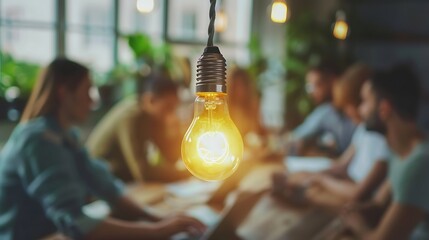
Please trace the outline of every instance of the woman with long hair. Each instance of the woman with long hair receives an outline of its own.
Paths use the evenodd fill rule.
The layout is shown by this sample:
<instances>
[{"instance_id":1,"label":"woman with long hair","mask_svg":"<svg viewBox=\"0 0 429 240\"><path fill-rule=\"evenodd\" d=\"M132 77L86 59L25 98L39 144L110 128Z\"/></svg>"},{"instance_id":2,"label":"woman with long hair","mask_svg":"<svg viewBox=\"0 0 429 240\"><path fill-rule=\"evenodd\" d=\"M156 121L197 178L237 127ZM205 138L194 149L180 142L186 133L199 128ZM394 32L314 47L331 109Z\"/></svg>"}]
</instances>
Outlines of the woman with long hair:
<instances>
[{"instance_id":1,"label":"woman with long hair","mask_svg":"<svg viewBox=\"0 0 429 240\"><path fill-rule=\"evenodd\" d=\"M262 125L260 113L259 98L254 82L249 73L245 70L237 67L231 71L231 72L228 76L228 103L231 117L236 124L243 137L251 133L260 135L265 133L265 130Z\"/></svg>"},{"instance_id":2,"label":"woman with long hair","mask_svg":"<svg viewBox=\"0 0 429 240\"><path fill-rule=\"evenodd\" d=\"M91 159L86 150L79 142L76 130L73 126L83 123L88 117L92 101L89 95L91 84L89 69L68 59L56 59L47 68L36 84L25 109L20 123L15 129L0 155L0 239L37 239L59 231L65 235L74 239L166 239L179 232L201 232L205 227L195 219L183 216L177 216L162 221L149 214L125 197L121 183L110 174L102 162ZM103 219L96 219L84 214L82 208L90 196L95 196L108 202L114 211L120 212L125 219L142 221L134 222L107 217Z\"/></svg>"}]
</instances>

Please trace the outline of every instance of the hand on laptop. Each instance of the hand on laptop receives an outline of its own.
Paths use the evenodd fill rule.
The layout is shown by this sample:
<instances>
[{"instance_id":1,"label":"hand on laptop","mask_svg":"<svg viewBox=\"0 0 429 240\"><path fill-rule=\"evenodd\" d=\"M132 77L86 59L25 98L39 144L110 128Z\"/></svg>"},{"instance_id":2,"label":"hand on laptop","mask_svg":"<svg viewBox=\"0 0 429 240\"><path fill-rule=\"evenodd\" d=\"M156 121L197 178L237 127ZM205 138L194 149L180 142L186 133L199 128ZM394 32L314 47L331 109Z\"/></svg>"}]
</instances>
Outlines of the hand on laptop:
<instances>
[{"instance_id":1,"label":"hand on laptop","mask_svg":"<svg viewBox=\"0 0 429 240\"><path fill-rule=\"evenodd\" d=\"M191 217L180 215L178 215L161 221L155 224L155 226L160 234L159 238L168 239L175 234L185 232L192 236L200 236L206 231L206 226L202 223L196 219Z\"/></svg>"}]
</instances>

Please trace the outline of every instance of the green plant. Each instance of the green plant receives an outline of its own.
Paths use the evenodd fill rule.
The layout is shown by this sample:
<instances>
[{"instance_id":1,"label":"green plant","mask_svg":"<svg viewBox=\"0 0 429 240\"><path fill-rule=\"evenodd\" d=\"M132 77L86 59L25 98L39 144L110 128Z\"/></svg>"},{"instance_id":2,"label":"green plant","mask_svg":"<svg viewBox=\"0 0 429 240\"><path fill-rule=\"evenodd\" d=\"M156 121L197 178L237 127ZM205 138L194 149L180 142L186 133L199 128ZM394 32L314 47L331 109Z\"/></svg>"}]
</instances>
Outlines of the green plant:
<instances>
[{"instance_id":1,"label":"green plant","mask_svg":"<svg viewBox=\"0 0 429 240\"><path fill-rule=\"evenodd\" d=\"M154 46L149 36L145 34L140 33L137 33L126 36L128 40L128 44L133 53L136 58L142 58L149 62L153 62L154 60Z\"/></svg>"},{"instance_id":2,"label":"green plant","mask_svg":"<svg viewBox=\"0 0 429 240\"><path fill-rule=\"evenodd\" d=\"M250 53L250 64L247 69L248 71L255 81L258 81L259 79L260 74L266 69L267 61L267 60L263 53L260 40L259 39L256 35L252 35L248 44L248 48ZM260 86L259 82L256 82L256 86Z\"/></svg>"},{"instance_id":3,"label":"green plant","mask_svg":"<svg viewBox=\"0 0 429 240\"><path fill-rule=\"evenodd\" d=\"M286 121L288 124L288 128L293 128L312 110L313 106L305 90L305 75L310 66L325 58L333 59L336 52L335 41L331 35L330 27L317 22L315 18L316 15L310 11L305 12L303 11L289 21L286 25L286 43L287 59L285 62L285 68L287 71L286 98Z\"/></svg>"},{"instance_id":4,"label":"green plant","mask_svg":"<svg viewBox=\"0 0 429 240\"><path fill-rule=\"evenodd\" d=\"M11 87L18 87L20 91L21 98L27 98L31 92L40 70L40 66L36 64L23 61L17 60L7 53L0 52L0 97L5 97L6 90Z\"/></svg>"},{"instance_id":5,"label":"green plant","mask_svg":"<svg viewBox=\"0 0 429 240\"><path fill-rule=\"evenodd\" d=\"M142 63L147 64L152 67L160 68L165 70L170 71L172 67L172 59L171 46L165 43L161 43L157 45L154 44L149 36L145 34L141 33L137 33L129 35L124 37L128 40L128 44L134 55L136 59Z\"/></svg>"},{"instance_id":6,"label":"green plant","mask_svg":"<svg viewBox=\"0 0 429 240\"><path fill-rule=\"evenodd\" d=\"M111 69L107 72L93 72L92 75L93 80L96 86L100 86L115 85L120 84L126 81L133 79L135 72L129 65L123 64L118 64Z\"/></svg>"}]
</instances>

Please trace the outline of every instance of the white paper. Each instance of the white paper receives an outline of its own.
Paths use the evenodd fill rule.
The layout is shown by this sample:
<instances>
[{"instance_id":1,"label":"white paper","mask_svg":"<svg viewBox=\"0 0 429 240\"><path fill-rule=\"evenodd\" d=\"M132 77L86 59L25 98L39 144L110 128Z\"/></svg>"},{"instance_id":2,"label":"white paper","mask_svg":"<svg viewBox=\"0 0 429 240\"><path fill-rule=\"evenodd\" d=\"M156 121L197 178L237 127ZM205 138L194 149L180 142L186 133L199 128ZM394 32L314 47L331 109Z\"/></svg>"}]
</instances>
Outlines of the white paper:
<instances>
[{"instance_id":1,"label":"white paper","mask_svg":"<svg viewBox=\"0 0 429 240\"><path fill-rule=\"evenodd\" d=\"M199 195L207 195L212 193L220 186L220 182L206 182L201 180L195 179L185 181L176 183L168 184L167 187L167 192L177 197L186 198L191 197L195 197Z\"/></svg>"},{"instance_id":2,"label":"white paper","mask_svg":"<svg viewBox=\"0 0 429 240\"><path fill-rule=\"evenodd\" d=\"M288 172L292 173L304 171L311 172L317 172L325 170L330 168L332 164L332 163L331 159L324 157L305 157L287 156L283 161L288 171Z\"/></svg>"}]
</instances>

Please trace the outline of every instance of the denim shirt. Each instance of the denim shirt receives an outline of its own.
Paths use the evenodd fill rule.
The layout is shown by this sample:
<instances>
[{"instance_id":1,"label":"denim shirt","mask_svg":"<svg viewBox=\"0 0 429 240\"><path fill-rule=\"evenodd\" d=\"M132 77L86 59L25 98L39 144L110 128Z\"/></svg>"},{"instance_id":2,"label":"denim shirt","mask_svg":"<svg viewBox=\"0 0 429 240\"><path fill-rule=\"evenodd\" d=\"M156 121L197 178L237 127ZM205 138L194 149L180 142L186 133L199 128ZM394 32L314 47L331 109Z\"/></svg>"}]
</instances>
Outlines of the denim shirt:
<instances>
[{"instance_id":1,"label":"denim shirt","mask_svg":"<svg viewBox=\"0 0 429 240\"><path fill-rule=\"evenodd\" d=\"M79 144L76 132L72 130L64 131L53 117L40 117L26 123L18 125L3 149L0 156L0 239L36 239L58 231L74 239L81 239L98 225L104 219L95 219L85 215L82 210L89 197L96 196L112 204L124 193L122 183L112 176L103 162L91 159L84 148Z\"/></svg>"},{"instance_id":2,"label":"denim shirt","mask_svg":"<svg viewBox=\"0 0 429 240\"><path fill-rule=\"evenodd\" d=\"M334 143L337 155L343 153L347 148L351 142L356 126L348 117L341 113L330 103L324 103L319 106L306 118L304 122L295 129L292 134L293 138L303 140L315 137L320 141L322 146L326 144L326 140Z\"/></svg>"}]
</instances>

